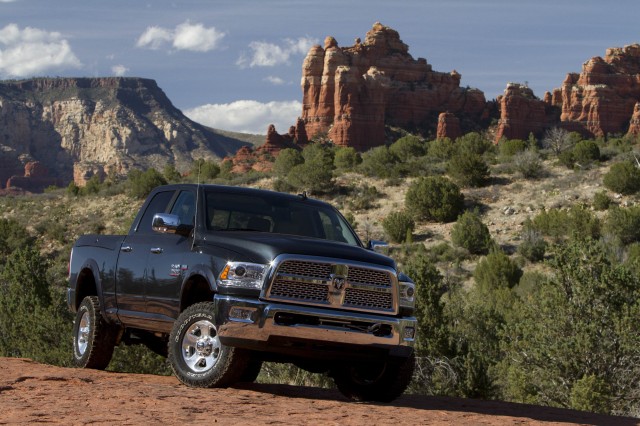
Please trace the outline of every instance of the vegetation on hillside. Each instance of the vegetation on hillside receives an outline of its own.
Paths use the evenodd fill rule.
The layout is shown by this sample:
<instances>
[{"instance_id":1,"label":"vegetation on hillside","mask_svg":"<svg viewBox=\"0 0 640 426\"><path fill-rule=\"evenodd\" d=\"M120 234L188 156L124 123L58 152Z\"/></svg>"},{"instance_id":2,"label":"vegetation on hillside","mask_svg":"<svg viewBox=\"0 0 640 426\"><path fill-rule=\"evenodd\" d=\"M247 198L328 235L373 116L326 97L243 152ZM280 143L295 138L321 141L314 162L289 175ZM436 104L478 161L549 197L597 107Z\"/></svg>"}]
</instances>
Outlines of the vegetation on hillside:
<instances>
[{"instance_id":1,"label":"vegetation on hillside","mask_svg":"<svg viewBox=\"0 0 640 426\"><path fill-rule=\"evenodd\" d=\"M93 181L83 188L53 189L42 195L0 198L0 356L19 356L59 365L70 364L72 318L65 305L66 271L70 246L79 235L87 233L125 233L144 197L154 186L167 182L194 181L268 187L297 192L307 191L338 206L363 239L386 237L394 243L388 252L417 283L418 367L410 390L417 393L497 399L640 417L640 238L639 173L633 157L640 148L636 140L620 138L589 140L556 129L540 141L503 140L496 146L475 132L455 140L424 140L408 134L392 144L360 154L351 149L312 144L301 152L286 149L275 161L273 174L250 173L235 175L227 165L198 161L186 177L171 168L131 172L127 179L109 178L103 182ZM165 360L140 346L120 346L109 368L116 371L168 373ZM330 383L326 377L303 372L294 367L266 364L258 380L323 385ZM592 193L576 195L577 188L586 181L594 187ZM524 198L505 207L503 198L516 198L519 190ZM508 185L508 194L499 190Z\"/></svg>"}]
</instances>

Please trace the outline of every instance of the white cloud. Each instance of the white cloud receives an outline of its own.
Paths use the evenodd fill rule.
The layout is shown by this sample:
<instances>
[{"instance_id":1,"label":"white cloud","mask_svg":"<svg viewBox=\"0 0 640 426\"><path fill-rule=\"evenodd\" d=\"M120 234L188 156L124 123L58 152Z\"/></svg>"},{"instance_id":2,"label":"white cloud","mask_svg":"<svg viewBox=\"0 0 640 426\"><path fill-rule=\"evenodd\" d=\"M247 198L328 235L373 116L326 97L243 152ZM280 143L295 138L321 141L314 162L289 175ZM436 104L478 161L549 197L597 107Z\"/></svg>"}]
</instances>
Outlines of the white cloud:
<instances>
[{"instance_id":1,"label":"white cloud","mask_svg":"<svg viewBox=\"0 0 640 426\"><path fill-rule=\"evenodd\" d=\"M252 100L240 100L226 104L209 104L197 107L184 111L185 115L195 121L210 127L225 130L256 134L266 134L269 124L274 124L280 134L286 133L291 125L295 125L296 121L302 110L302 104L298 101L275 101L264 103Z\"/></svg>"},{"instance_id":2,"label":"white cloud","mask_svg":"<svg viewBox=\"0 0 640 426\"><path fill-rule=\"evenodd\" d=\"M162 48L169 44L176 50L186 50L200 52L206 52L215 49L226 34L217 30L213 27L208 28L199 23L195 24L186 21L176 26L175 29L170 29L156 26L148 27L138 39L136 43L137 47L157 50Z\"/></svg>"},{"instance_id":3,"label":"white cloud","mask_svg":"<svg viewBox=\"0 0 640 426\"><path fill-rule=\"evenodd\" d=\"M118 77L121 77L125 75L129 70L130 69L121 64L117 64L119 65L114 65L111 69L113 74Z\"/></svg>"},{"instance_id":4,"label":"white cloud","mask_svg":"<svg viewBox=\"0 0 640 426\"><path fill-rule=\"evenodd\" d=\"M282 78L275 76L268 76L263 80L272 84L273 85L283 85L286 83L285 82Z\"/></svg>"},{"instance_id":5,"label":"white cloud","mask_svg":"<svg viewBox=\"0 0 640 426\"><path fill-rule=\"evenodd\" d=\"M296 40L290 39L285 39L284 44L280 46L275 44L262 41L254 41L249 44L249 47L252 51L251 57L247 58L246 54L242 54L236 63L241 67L269 67L288 63L291 56L298 54L306 54L313 45L318 43L318 40L307 37L301 37Z\"/></svg>"},{"instance_id":6,"label":"white cloud","mask_svg":"<svg viewBox=\"0 0 640 426\"><path fill-rule=\"evenodd\" d=\"M49 32L40 29L29 27L22 29L15 24L9 24L0 30L0 75L5 75L11 77L27 77L58 69L79 68L83 65L73 52L67 40L58 32Z\"/></svg>"}]
</instances>

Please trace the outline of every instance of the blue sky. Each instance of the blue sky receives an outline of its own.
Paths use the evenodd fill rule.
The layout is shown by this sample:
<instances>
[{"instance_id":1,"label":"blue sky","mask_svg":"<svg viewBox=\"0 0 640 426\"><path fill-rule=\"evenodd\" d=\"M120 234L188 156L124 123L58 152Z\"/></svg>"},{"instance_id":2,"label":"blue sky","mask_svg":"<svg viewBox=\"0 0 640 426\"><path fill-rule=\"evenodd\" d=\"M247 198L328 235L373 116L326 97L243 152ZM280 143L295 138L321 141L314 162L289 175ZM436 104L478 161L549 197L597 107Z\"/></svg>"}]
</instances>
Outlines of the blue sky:
<instances>
[{"instance_id":1,"label":"blue sky","mask_svg":"<svg viewBox=\"0 0 640 426\"><path fill-rule=\"evenodd\" d=\"M356 37L363 38L376 20L397 30L414 58L425 57L436 71L449 72L455 68L462 76L461 85L479 88L489 100L501 94L508 82L528 83L538 97L561 85L567 72L579 72L583 62L594 56L604 56L606 48L640 43L640 2L636 0L613 1L573 0L477 0L367 1L331 0L316 1L298 0L143 1L127 0L94 1L80 0L0 0L0 79L40 76L135 76L155 79L175 105L195 120L217 128L265 134L268 124L275 123L279 133L284 133L301 112L301 65L308 48L332 34L341 46L351 46Z\"/></svg>"}]
</instances>

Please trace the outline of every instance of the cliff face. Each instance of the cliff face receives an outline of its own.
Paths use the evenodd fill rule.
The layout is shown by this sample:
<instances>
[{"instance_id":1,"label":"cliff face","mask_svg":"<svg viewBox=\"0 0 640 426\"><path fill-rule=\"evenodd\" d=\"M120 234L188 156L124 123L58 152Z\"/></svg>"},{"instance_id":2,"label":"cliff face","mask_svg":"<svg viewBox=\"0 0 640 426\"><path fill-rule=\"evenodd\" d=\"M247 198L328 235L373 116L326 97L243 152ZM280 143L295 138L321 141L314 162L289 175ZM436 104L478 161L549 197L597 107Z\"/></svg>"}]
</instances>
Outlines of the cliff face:
<instances>
[{"instance_id":1,"label":"cliff face","mask_svg":"<svg viewBox=\"0 0 640 426\"><path fill-rule=\"evenodd\" d=\"M634 130L633 116L636 103L640 101L640 44L633 44L620 48L613 48L607 49L605 58L595 57L583 64L581 73L568 73L561 87L554 90L550 101L552 105L561 108L561 123L570 130L575 130L590 136L605 136L609 134L623 133Z\"/></svg>"},{"instance_id":2,"label":"cliff face","mask_svg":"<svg viewBox=\"0 0 640 426\"><path fill-rule=\"evenodd\" d=\"M446 112L478 122L486 110L486 101L483 93L476 89L460 88L460 75L455 70L450 73L435 72L424 58L414 59L408 52L408 46L402 42L397 31L376 22L366 36L364 42L357 38L353 46L341 48L333 37L327 37L323 47L315 46L310 49L303 63L302 74L303 105L302 118L309 139L325 132L336 145L355 147L360 150L384 144L385 140L384 126L388 125L434 131L438 124L438 114Z\"/></svg>"},{"instance_id":3,"label":"cliff face","mask_svg":"<svg viewBox=\"0 0 640 426\"><path fill-rule=\"evenodd\" d=\"M43 164L53 175L67 182L75 177L80 186L94 173L112 173L125 174L134 167L162 169L167 163L186 168L196 158L222 157L239 149L244 143L220 135L190 120L174 107L164 93L153 80L134 78L51 78L0 83L0 186L27 161L36 160Z\"/></svg>"}]
</instances>

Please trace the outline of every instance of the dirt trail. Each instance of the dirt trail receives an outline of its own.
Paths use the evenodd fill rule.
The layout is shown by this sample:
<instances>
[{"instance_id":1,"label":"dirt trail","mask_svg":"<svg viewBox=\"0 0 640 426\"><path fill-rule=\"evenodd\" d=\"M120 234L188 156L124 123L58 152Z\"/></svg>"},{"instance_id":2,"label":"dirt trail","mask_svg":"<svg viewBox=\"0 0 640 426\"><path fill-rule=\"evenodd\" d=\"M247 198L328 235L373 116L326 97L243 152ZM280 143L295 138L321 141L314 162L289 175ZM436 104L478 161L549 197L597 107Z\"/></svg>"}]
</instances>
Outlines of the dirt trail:
<instances>
[{"instance_id":1,"label":"dirt trail","mask_svg":"<svg viewBox=\"0 0 640 426\"><path fill-rule=\"evenodd\" d=\"M93 424L217 424L356 425L508 425L565 424L640 425L639 419L603 416L569 410L496 402L406 395L390 404L360 404L348 402L335 390L279 385L252 384L247 386L224 389L194 389L182 385L173 377L127 374L55 367L36 363L27 359L0 358L0 424L28 423Z\"/></svg>"}]
</instances>

